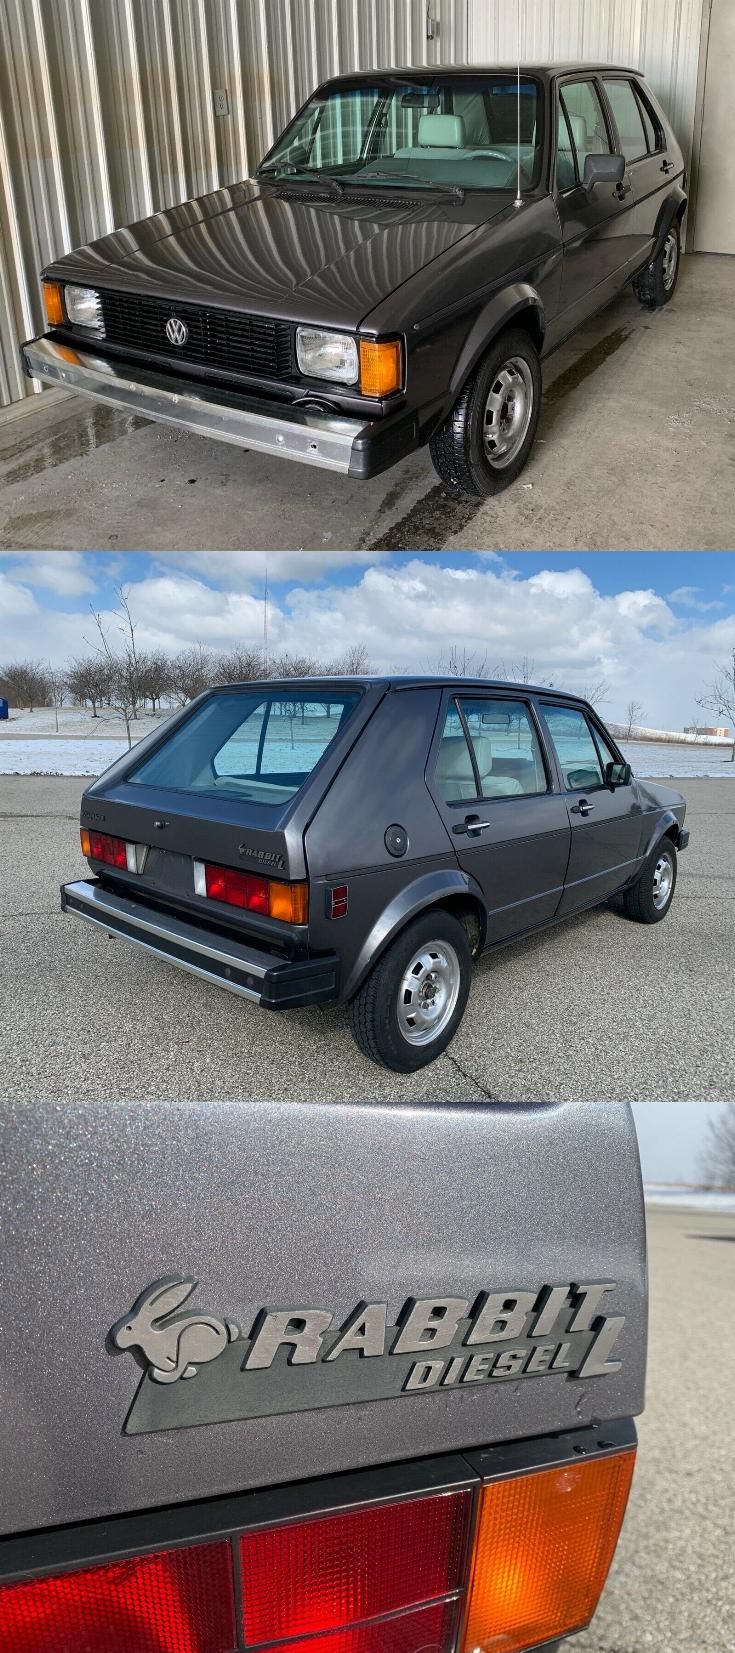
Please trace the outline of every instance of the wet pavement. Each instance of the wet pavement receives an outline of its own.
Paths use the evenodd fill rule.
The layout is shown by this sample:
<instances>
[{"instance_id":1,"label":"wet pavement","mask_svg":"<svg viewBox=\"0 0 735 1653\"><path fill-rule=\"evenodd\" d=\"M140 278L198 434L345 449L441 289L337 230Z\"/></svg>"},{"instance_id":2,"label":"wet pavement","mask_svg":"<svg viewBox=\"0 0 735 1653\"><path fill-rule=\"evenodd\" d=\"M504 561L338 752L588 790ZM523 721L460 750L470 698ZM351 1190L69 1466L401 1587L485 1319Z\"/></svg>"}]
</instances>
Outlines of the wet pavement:
<instances>
[{"instance_id":1,"label":"wet pavement","mask_svg":"<svg viewBox=\"0 0 735 1653\"><path fill-rule=\"evenodd\" d=\"M41 405L19 418L0 420L0 548L267 549L594 549L731 548L735 443L735 332L732 327L732 260L700 255L684 259L677 297L664 311L651 315L627 292L548 360L538 441L520 481L496 500L455 499L439 483L424 449L368 484L245 451L121 414L78 397Z\"/></svg>"}]
</instances>

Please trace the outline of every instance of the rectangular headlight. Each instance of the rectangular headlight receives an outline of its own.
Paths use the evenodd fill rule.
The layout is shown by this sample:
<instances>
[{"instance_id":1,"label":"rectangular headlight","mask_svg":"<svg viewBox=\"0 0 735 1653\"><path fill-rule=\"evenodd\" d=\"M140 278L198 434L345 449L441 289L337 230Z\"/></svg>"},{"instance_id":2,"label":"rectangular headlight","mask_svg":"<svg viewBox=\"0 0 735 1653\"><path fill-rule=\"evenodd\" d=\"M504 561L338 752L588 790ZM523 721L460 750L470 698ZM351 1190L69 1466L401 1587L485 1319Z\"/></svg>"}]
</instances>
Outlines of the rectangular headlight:
<instances>
[{"instance_id":1,"label":"rectangular headlight","mask_svg":"<svg viewBox=\"0 0 735 1653\"><path fill-rule=\"evenodd\" d=\"M96 290L74 285L66 285L64 296L67 316L70 324L84 327L100 335L105 333L100 296Z\"/></svg>"},{"instance_id":2,"label":"rectangular headlight","mask_svg":"<svg viewBox=\"0 0 735 1653\"><path fill-rule=\"evenodd\" d=\"M296 347L299 370L309 376L350 385L357 383L359 372L357 345L355 340L348 335L306 327L297 327Z\"/></svg>"}]
</instances>

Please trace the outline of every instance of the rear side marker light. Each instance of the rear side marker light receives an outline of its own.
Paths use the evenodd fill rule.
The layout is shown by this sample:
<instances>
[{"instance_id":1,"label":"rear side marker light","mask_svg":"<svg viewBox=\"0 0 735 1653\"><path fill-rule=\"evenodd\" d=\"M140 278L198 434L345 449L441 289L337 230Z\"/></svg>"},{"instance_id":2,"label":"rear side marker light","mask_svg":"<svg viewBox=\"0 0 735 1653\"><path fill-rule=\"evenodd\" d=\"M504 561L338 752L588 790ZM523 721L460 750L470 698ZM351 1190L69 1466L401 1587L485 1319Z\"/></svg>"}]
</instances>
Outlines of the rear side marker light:
<instances>
[{"instance_id":1,"label":"rear side marker light","mask_svg":"<svg viewBox=\"0 0 735 1653\"><path fill-rule=\"evenodd\" d=\"M280 1639L302 1651L302 1638L339 1630L343 1634L328 1636L329 1648L343 1647L345 1653L397 1653L439 1644L421 1615L411 1614L412 1627L404 1617L391 1624L390 1615L434 1602L437 1626L444 1624L448 1608L440 1601L461 1588L467 1532L472 1500L469 1492L461 1491L356 1510L244 1534L240 1537L244 1644L249 1650ZM374 1629L353 1627L379 1618L380 1622Z\"/></svg>"},{"instance_id":2,"label":"rear side marker light","mask_svg":"<svg viewBox=\"0 0 735 1653\"><path fill-rule=\"evenodd\" d=\"M195 894L245 910L256 912L291 924L302 925L308 922L308 886L305 882L287 883L209 863L193 861Z\"/></svg>"},{"instance_id":3,"label":"rear side marker light","mask_svg":"<svg viewBox=\"0 0 735 1653\"><path fill-rule=\"evenodd\" d=\"M584 1462L576 1462L487 1484L481 1491L462 1653L517 1653L567 1635L586 1626L595 1611L614 1554L627 1503L635 1460L634 1448Z\"/></svg>"},{"instance_id":4,"label":"rear side marker light","mask_svg":"<svg viewBox=\"0 0 735 1653\"><path fill-rule=\"evenodd\" d=\"M231 1547L225 1541L123 1559L111 1564L0 1586L0 1645L5 1653L129 1653L229 1653L237 1645Z\"/></svg>"},{"instance_id":5,"label":"rear side marker light","mask_svg":"<svg viewBox=\"0 0 735 1653\"><path fill-rule=\"evenodd\" d=\"M348 910L348 886L345 884L332 887L328 890L328 916L332 919L338 919L347 916Z\"/></svg>"}]
</instances>

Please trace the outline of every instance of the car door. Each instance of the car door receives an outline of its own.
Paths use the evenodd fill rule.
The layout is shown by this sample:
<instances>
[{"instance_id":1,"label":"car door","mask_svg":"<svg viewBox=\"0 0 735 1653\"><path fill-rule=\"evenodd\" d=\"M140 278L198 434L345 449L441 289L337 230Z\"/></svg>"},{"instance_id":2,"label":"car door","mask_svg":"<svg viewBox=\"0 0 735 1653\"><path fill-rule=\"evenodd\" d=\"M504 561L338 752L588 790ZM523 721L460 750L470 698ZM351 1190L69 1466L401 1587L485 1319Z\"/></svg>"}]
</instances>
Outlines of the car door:
<instances>
[{"instance_id":1,"label":"car door","mask_svg":"<svg viewBox=\"0 0 735 1653\"><path fill-rule=\"evenodd\" d=\"M571 829L571 847L559 917L605 900L633 874L639 862L643 811L634 780L612 787L605 782L605 766L610 762L621 763L620 754L615 751L592 718L581 708L546 700L539 703L539 710L556 763Z\"/></svg>"},{"instance_id":2,"label":"car door","mask_svg":"<svg viewBox=\"0 0 735 1653\"><path fill-rule=\"evenodd\" d=\"M474 692L470 695L447 696L427 774L431 793L451 835L459 865L481 886L488 908L488 945L553 919L562 896L571 838L568 811L546 759L531 709L527 701Z\"/></svg>"},{"instance_id":3,"label":"car door","mask_svg":"<svg viewBox=\"0 0 735 1653\"><path fill-rule=\"evenodd\" d=\"M563 258L560 323L564 334L571 331L611 297L623 282L634 252L631 243L633 195L629 174L620 186L601 182L588 191L582 186L587 155L615 153L615 136L594 76L564 80L558 84L556 95L556 203L561 226Z\"/></svg>"},{"instance_id":4,"label":"car door","mask_svg":"<svg viewBox=\"0 0 735 1653\"><path fill-rule=\"evenodd\" d=\"M652 246L662 202L676 170L676 162L668 154L663 126L644 92L632 78L616 74L602 74L601 84L616 134L616 147L625 159L632 183L632 209L628 215L631 243L631 255L635 266L643 265Z\"/></svg>"}]
</instances>

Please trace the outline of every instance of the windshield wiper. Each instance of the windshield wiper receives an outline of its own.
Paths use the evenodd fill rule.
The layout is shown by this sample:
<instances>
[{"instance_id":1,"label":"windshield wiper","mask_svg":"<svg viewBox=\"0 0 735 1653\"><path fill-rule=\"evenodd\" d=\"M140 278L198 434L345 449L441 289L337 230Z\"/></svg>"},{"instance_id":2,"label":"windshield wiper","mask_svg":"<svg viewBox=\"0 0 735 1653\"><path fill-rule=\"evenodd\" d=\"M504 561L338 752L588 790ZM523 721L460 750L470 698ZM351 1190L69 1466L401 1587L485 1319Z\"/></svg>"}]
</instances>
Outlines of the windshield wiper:
<instances>
[{"instance_id":1,"label":"windshield wiper","mask_svg":"<svg viewBox=\"0 0 735 1653\"><path fill-rule=\"evenodd\" d=\"M328 173L307 167L302 167L288 164L284 166L271 166L258 169L255 174L256 179L266 177L278 182L301 181L307 180L322 185L326 184L330 185L335 193L340 195L344 193L344 186L339 179Z\"/></svg>"},{"instance_id":2,"label":"windshield wiper","mask_svg":"<svg viewBox=\"0 0 735 1653\"><path fill-rule=\"evenodd\" d=\"M374 178L381 179L396 179L407 180L420 188L426 188L450 194L459 200L463 201L465 197L465 190L462 185L438 180L421 178L407 170L375 170L367 174L350 178L350 186L367 182Z\"/></svg>"}]
</instances>

